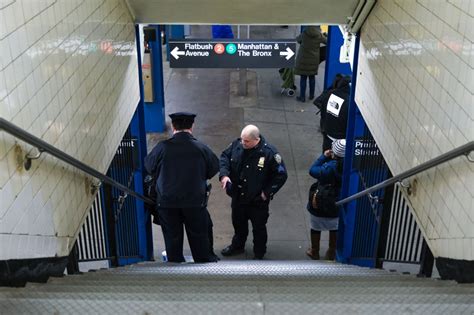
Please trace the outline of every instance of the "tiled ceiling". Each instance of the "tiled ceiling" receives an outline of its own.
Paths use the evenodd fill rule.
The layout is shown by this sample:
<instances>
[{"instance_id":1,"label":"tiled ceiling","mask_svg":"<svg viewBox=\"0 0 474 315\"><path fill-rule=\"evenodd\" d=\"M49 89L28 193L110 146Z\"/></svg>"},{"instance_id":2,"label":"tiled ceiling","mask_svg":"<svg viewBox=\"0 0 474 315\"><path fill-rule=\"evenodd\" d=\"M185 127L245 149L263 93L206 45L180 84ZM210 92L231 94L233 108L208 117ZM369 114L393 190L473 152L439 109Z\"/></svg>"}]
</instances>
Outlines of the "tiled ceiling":
<instances>
[{"instance_id":1,"label":"tiled ceiling","mask_svg":"<svg viewBox=\"0 0 474 315\"><path fill-rule=\"evenodd\" d=\"M367 1L361 0L199 0L126 0L137 23L176 24L251 24L274 25L305 24L347 24L354 15L358 8Z\"/></svg>"}]
</instances>

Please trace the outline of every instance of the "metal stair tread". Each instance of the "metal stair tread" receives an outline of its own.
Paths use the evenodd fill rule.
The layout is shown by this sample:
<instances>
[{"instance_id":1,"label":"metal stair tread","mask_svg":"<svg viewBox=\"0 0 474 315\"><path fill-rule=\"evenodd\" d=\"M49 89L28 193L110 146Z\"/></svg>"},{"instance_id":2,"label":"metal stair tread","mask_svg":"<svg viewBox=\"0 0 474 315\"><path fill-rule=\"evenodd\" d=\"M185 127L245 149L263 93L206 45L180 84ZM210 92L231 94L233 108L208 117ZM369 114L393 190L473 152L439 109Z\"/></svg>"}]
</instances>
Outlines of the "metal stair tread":
<instances>
[{"instance_id":1,"label":"metal stair tread","mask_svg":"<svg viewBox=\"0 0 474 315\"><path fill-rule=\"evenodd\" d=\"M172 314L220 314L224 313L278 314L296 313L301 314L332 312L381 313L383 312L421 314L425 313L438 314L454 313L461 314L467 314L474 311L474 305L459 305L435 303L423 304L408 304L401 303L397 304L379 303L372 304L354 303L337 303L327 300L320 303L276 302L228 302L224 303L215 301L196 302L192 301L132 301L64 300L47 301L34 299L27 301L10 300L8 304L2 305L2 310L9 312L17 312L34 314L47 312L75 314L92 313L110 314L125 313Z\"/></svg>"},{"instance_id":2,"label":"metal stair tread","mask_svg":"<svg viewBox=\"0 0 474 315\"><path fill-rule=\"evenodd\" d=\"M445 313L474 313L474 285L460 285L454 282L420 278L386 271L326 262L296 261L265 261L261 262L245 261L227 261L214 264L176 264L148 263L87 273L59 278L51 278L46 284L31 284L24 288L12 288L0 291L0 310L9 313L70 313L99 312L103 314L130 313L190 314L203 313L251 313L255 314L274 313L318 313L324 310L335 312L378 313L382 312L401 313L437 313L440 309Z\"/></svg>"},{"instance_id":3,"label":"metal stair tread","mask_svg":"<svg viewBox=\"0 0 474 315\"><path fill-rule=\"evenodd\" d=\"M104 293L110 292L117 293L143 293L147 294L151 292L156 293L186 293L199 291L199 294L205 294L212 293L218 294L223 292L227 293L232 292L236 294L243 292L251 292L271 293L275 291L290 293L300 292L302 294L353 294L354 289L358 289L356 294L412 294L421 295L442 293L443 294L474 294L474 288L433 286L413 286L391 285L385 284L374 286L367 284L362 285L358 284L347 285L346 283L340 283L329 285L326 283L309 283L303 286L296 283L289 284L289 283L278 284L272 283L272 287L267 287L265 283L252 284L244 283L235 285L231 283L223 283L217 284L212 282L210 283L171 283L156 285L147 285L145 286L137 284L129 285L130 284L115 285L111 284L103 285L87 284L89 285L73 285L55 286L47 285L28 290L31 292L48 292L53 293L57 292L66 293L87 293L91 292Z\"/></svg>"}]
</instances>

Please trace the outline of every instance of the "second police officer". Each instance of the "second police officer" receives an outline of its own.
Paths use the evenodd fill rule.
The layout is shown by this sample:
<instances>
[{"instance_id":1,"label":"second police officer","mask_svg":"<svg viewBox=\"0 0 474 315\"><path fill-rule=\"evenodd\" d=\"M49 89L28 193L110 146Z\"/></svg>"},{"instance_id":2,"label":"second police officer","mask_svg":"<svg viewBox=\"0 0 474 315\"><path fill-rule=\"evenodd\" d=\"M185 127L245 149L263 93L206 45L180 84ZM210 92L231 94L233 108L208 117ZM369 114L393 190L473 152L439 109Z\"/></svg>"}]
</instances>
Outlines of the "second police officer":
<instances>
[{"instance_id":1,"label":"second police officer","mask_svg":"<svg viewBox=\"0 0 474 315\"><path fill-rule=\"evenodd\" d=\"M251 221L253 229L254 259L262 259L266 252L267 234L266 224L269 216L269 203L273 196L284 184L288 177L285 165L280 155L274 147L267 143L260 133L258 128L253 125L248 125L241 131L241 137L232 142L227 149L222 152L220 159L220 173L219 178L224 189L232 199L231 205L232 211L232 222L234 229L234 234L231 244L222 250L222 255L229 256L243 253L248 233L248 220Z\"/></svg>"}]
</instances>

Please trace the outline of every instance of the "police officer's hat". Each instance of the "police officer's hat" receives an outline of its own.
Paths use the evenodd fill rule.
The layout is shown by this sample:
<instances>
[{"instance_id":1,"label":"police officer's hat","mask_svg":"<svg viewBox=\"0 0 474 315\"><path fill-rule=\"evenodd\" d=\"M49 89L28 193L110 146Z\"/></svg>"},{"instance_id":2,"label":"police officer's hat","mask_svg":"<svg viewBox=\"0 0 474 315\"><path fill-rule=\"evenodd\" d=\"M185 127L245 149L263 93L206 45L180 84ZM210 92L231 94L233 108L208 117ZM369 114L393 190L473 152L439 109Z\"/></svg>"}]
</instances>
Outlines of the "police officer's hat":
<instances>
[{"instance_id":1,"label":"police officer's hat","mask_svg":"<svg viewBox=\"0 0 474 315\"><path fill-rule=\"evenodd\" d=\"M169 115L170 119L171 117L172 122L188 122L193 123L196 116L197 115L192 113L186 112L177 112Z\"/></svg>"}]
</instances>

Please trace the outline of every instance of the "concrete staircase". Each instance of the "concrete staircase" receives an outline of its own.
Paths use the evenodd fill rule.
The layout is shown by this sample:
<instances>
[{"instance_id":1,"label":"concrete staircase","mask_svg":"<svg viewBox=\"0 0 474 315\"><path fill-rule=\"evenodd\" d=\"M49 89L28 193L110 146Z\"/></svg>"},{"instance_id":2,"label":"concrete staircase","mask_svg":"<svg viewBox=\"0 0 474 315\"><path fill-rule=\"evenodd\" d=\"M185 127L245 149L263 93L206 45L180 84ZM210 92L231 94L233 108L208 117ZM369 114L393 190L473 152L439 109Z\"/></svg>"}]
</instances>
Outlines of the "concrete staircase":
<instances>
[{"instance_id":1,"label":"concrete staircase","mask_svg":"<svg viewBox=\"0 0 474 315\"><path fill-rule=\"evenodd\" d=\"M0 314L168 314L286 314L351 313L366 314L372 313L435 314L474 314L474 285L430 279L423 279L413 276L329 262L297 261L225 261L211 264L179 264L147 263L130 266L50 279L47 284L29 284L24 288L0 288Z\"/></svg>"}]
</instances>

